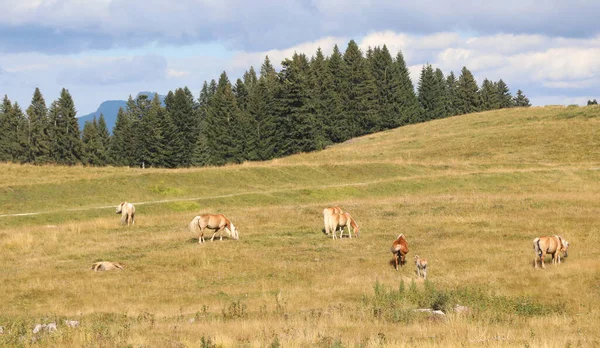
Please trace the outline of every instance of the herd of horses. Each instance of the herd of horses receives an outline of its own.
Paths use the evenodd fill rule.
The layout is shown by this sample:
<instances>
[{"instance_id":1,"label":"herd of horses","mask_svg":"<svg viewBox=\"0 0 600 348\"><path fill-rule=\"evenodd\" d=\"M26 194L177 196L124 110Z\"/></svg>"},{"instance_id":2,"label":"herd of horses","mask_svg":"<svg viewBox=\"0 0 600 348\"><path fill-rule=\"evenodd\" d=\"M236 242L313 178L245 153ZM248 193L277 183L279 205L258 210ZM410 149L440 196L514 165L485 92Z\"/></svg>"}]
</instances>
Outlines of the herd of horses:
<instances>
[{"instance_id":1,"label":"herd of horses","mask_svg":"<svg viewBox=\"0 0 600 348\"><path fill-rule=\"evenodd\" d=\"M239 232L232 222L224 214L205 214L195 216L189 224L189 230L193 233L199 233L199 243L205 242L204 233L206 229L213 231L211 243L216 235L220 231L220 241L223 237L222 233L224 229L233 240L239 240ZM348 228L348 238L360 236L360 227L348 212L344 212L339 206L334 206L323 209L324 233L327 235L331 234L334 240L338 232L341 240L345 229ZM567 258L569 243L560 236L542 236L534 239L533 244L535 253L534 268L538 267L539 262L544 270L545 268L544 260L547 254L552 255L552 264L561 264L561 252ZM394 257L394 264L396 269L406 263L406 255L409 251L408 243L404 234L400 234L393 242L390 250ZM134 204L123 202L116 207L116 213L121 215L121 223L134 226L135 210ZM427 273L428 261L418 255L414 255L417 276L426 279ZM116 269L122 269L121 264L113 265L97 263L92 266L93 270Z\"/></svg>"}]
</instances>

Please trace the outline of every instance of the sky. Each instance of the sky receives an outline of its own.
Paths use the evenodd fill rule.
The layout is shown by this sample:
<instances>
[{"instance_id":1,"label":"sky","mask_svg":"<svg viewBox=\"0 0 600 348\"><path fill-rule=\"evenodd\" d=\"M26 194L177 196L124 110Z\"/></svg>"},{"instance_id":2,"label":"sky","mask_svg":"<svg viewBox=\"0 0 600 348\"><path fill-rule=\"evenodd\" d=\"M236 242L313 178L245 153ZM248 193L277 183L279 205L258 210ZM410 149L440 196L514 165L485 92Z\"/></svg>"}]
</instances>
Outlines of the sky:
<instances>
[{"instance_id":1,"label":"sky","mask_svg":"<svg viewBox=\"0 0 600 348\"><path fill-rule=\"evenodd\" d=\"M280 61L296 52L312 56L319 46L328 56L336 43L343 52L351 38L363 49L386 44L393 56L400 50L406 59L415 87L422 66L427 63L458 75L464 65L473 73L479 84L486 78L496 81L502 77L514 95L518 89L523 90L533 105L567 104L584 104L590 99L600 99L600 1L592 0L521 0L451 1L445 0L395 1L375 0L181 0L168 2L163 0L1 0L0 8L0 92L26 109L37 86L49 104L58 98L61 88L67 88L73 97L79 116L91 113L105 100L125 100L141 91L165 93L187 85L197 98L204 81L218 78L222 71L226 71L232 83L252 65L258 72L266 54L278 68Z\"/></svg>"}]
</instances>

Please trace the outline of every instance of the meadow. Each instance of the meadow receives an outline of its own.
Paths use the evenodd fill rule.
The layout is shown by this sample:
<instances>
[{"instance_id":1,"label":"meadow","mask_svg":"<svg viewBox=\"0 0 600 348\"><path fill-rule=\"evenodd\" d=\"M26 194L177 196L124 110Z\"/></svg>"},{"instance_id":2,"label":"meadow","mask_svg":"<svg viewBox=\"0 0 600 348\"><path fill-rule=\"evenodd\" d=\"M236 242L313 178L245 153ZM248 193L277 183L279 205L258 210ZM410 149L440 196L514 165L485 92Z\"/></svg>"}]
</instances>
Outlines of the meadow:
<instances>
[{"instance_id":1,"label":"meadow","mask_svg":"<svg viewBox=\"0 0 600 348\"><path fill-rule=\"evenodd\" d=\"M600 106L572 107L553 106L509 109L453 117L404 127L351 140L320 151L270 161L213 168L174 169L96 168L0 164L0 327L0 346L169 347L416 347L457 346L600 347L600 255L598 225L600 206ZM225 213L238 228L241 238L198 244L198 237L187 230L188 221L200 213ZM360 237L333 240L323 233L322 208L337 204L352 214L361 227ZM561 235L570 242L569 257L555 267L547 257L546 270L534 269L532 239L544 235ZM409 244L408 264L395 272L389 247L399 233L405 233ZM136 202L136 224L130 227L121 225L114 208L122 201ZM91 263L103 260L123 262L124 271L92 272ZM412 258L417 254L429 260L428 280L417 279ZM35 323L58 322L57 332L32 334ZM444 316L415 312L419 307L443 310ZM66 327L64 320L80 320L78 328ZM456 304L468 307L467 312L454 312Z\"/></svg>"}]
</instances>

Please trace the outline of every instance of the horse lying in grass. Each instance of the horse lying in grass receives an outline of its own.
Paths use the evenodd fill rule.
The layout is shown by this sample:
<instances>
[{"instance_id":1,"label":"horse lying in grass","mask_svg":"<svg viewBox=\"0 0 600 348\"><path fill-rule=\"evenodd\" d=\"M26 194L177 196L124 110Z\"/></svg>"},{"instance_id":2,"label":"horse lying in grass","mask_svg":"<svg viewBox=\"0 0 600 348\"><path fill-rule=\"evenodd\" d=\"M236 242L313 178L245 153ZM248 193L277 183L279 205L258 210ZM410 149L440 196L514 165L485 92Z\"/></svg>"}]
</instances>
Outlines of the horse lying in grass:
<instances>
[{"instance_id":1,"label":"horse lying in grass","mask_svg":"<svg viewBox=\"0 0 600 348\"><path fill-rule=\"evenodd\" d=\"M124 268L120 263L114 262L104 261L100 261L102 262L97 262L92 265L91 269L97 272L100 271L107 271L117 269L121 270Z\"/></svg>"},{"instance_id":2,"label":"horse lying in grass","mask_svg":"<svg viewBox=\"0 0 600 348\"><path fill-rule=\"evenodd\" d=\"M325 229L325 234L328 235L330 234L330 219L331 215L335 214L339 214L343 213L342 209L338 206L334 206L332 207L328 207L323 210L324 225Z\"/></svg>"},{"instance_id":3,"label":"horse lying in grass","mask_svg":"<svg viewBox=\"0 0 600 348\"><path fill-rule=\"evenodd\" d=\"M422 273L424 279L426 279L427 275L427 269L428 263L426 259L422 258L421 258L417 255L415 255L414 258L415 261L417 274L420 279Z\"/></svg>"},{"instance_id":4,"label":"horse lying in grass","mask_svg":"<svg viewBox=\"0 0 600 348\"><path fill-rule=\"evenodd\" d=\"M360 235L360 229L355 220L351 216L348 212L344 213L338 214L335 213L331 214L328 219L329 223L329 228L333 235L333 239L336 239L336 232L339 228L340 232L340 239L343 237L344 228L348 227L348 234L349 238L353 238L351 232L353 232L354 236L357 237Z\"/></svg>"},{"instance_id":5,"label":"horse lying in grass","mask_svg":"<svg viewBox=\"0 0 600 348\"><path fill-rule=\"evenodd\" d=\"M211 238L211 242L213 241L216 234L224 229L228 234L231 237L236 240L240 239L238 231L234 225L222 214L206 214L204 215L196 216L189 224L189 228L192 233L195 233L199 231L199 243L204 243L204 230L208 228L214 231L214 232ZM220 234L220 239L222 242L222 234Z\"/></svg>"},{"instance_id":6,"label":"horse lying in grass","mask_svg":"<svg viewBox=\"0 0 600 348\"><path fill-rule=\"evenodd\" d=\"M126 202L122 202L121 204L116 207L116 214L120 214L122 215L121 219L121 223L124 224L126 223L129 227L129 224L134 225L135 207L130 203Z\"/></svg>"},{"instance_id":7,"label":"horse lying in grass","mask_svg":"<svg viewBox=\"0 0 600 348\"><path fill-rule=\"evenodd\" d=\"M397 238L393 243L390 249L394 256L395 268L397 271L399 262L401 266L406 262L405 259L406 254L409 252L408 245L407 241L404 234L400 234Z\"/></svg>"},{"instance_id":8,"label":"horse lying in grass","mask_svg":"<svg viewBox=\"0 0 600 348\"><path fill-rule=\"evenodd\" d=\"M542 268L545 268L544 259L547 253L552 255L552 264L560 264L560 252L564 253L564 257L568 257L568 249L569 243L560 236L545 236L543 237L539 237L534 239L533 244L536 255L534 262L534 268L538 268L538 259L540 261Z\"/></svg>"}]
</instances>

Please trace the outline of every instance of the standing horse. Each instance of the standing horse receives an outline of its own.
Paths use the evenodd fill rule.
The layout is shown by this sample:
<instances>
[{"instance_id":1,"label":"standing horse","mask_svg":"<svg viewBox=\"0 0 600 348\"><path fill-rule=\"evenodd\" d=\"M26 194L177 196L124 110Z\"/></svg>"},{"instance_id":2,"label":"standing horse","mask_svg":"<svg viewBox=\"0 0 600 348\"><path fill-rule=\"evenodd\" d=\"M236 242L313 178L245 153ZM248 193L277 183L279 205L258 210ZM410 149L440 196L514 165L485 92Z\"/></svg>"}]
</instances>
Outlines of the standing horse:
<instances>
[{"instance_id":1,"label":"standing horse","mask_svg":"<svg viewBox=\"0 0 600 348\"><path fill-rule=\"evenodd\" d=\"M223 228L227 232L229 236L238 241L239 237L238 231L236 228L223 214L208 214L204 215L197 216L190 222L189 227L191 232L194 233L199 231L199 243L204 243L204 230L207 228L215 231L214 232L211 238L211 242L212 242L217 232L221 231ZM220 234L220 239L222 242L222 234Z\"/></svg>"},{"instance_id":2,"label":"standing horse","mask_svg":"<svg viewBox=\"0 0 600 348\"><path fill-rule=\"evenodd\" d=\"M551 237L545 236L543 237L539 237L534 239L533 244L536 255L534 262L534 268L537 268L539 258L542 268L545 268L544 259L547 253L552 255L552 264L560 264L560 252L564 253L564 257L568 257L568 249L569 243L560 236L553 236Z\"/></svg>"},{"instance_id":3,"label":"standing horse","mask_svg":"<svg viewBox=\"0 0 600 348\"><path fill-rule=\"evenodd\" d=\"M329 207L324 209L323 212L324 224L325 230L325 234L328 235L330 234L330 224L329 220L332 214L339 214L343 213L342 209L338 206L332 206L334 207Z\"/></svg>"},{"instance_id":4,"label":"standing horse","mask_svg":"<svg viewBox=\"0 0 600 348\"><path fill-rule=\"evenodd\" d=\"M340 240L342 237L345 226L348 228L348 234L349 238L352 238L351 232L353 232L355 237L358 237L360 233L360 229L356 222L347 211L346 213L336 214L337 213L332 214L329 218L329 228L333 235L333 239L336 239L336 232L339 228L340 232Z\"/></svg>"},{"instance_id":5,"label":"standing horse","mask_svg":"<svg viewBox=\"0 0 600 348\"><path fill-rule=\"evenodd\" d=\"M405 255L409 252L407 240L405 238L404 234L400 234L397 238L393 243L390 249L394 256L395 268L397 271L399 262L401 266L405 263Z\"/></svg>"},{"instance_id":6,"label":"standing horse","mask_svg":"<svg viewBox=\"0 0 600 348\"><path fill-rule=\"evenodd\" d=\"M122 202L121 204L116 207L116 214L121 214L122 216L121 221L124 225L126 222L129 227L129 224L134 225L135 207L130 203L126 202Z\"/></svg>"}]
</instances>

